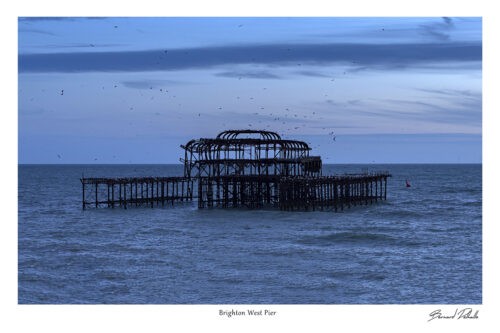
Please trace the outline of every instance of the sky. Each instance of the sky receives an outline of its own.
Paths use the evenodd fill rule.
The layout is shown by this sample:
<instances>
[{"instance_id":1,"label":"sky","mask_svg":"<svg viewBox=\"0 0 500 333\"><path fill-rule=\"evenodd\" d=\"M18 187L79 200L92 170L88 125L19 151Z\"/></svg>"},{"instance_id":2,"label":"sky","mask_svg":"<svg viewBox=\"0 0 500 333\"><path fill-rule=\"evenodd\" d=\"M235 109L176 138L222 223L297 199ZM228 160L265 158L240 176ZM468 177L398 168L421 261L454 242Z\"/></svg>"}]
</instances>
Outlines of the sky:
<instances>
[{"instance_id":1,"label":"sky","mask_svg":"<svg viewBox=\"0 0 500 333\"><path fill-rule=\"evenodd\" d=\"M194 138L213 137L226 129L263 129L277 132L285 138L306 141L312 148L311 155L321 155L324 163L482 163L482 19L477 17L40 17L18 17L18 163L178 163L183 151L179 146Z\"/></svg>"}]
</instances>

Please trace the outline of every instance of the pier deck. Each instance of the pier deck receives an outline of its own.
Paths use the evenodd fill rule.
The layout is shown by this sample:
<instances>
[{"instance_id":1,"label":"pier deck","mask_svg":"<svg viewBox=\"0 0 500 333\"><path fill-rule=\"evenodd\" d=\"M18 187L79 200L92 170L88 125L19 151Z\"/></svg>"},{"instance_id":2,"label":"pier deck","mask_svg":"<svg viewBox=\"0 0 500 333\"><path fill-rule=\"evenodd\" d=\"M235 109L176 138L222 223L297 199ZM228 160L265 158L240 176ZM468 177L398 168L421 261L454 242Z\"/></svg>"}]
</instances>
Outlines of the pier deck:
<instances>
[{"instance_id":1,"label":"pier deck","mask_svg":"<svg viewBox=\"0 0 500 333\"><path fill-rule=\"evenodd\" d=\"M371 174L362 174L350 175L328 176L315 178L295 177L283 179L280 183L279 194L279 206L281 210L291 211L298 210L323 210L332 208L336 211L353 206L370 204L387 198L387 178L391 176L389 173L375 173Z\"/></svg>"},{"instance_id":2,"label":"pier deck","mask_svg":"<svg viewBox=\"0 0 500 333\"><path fill-rule=\"evenodd\" d=\"M82 199L83 209L94 207L106 207L157 206L172 205L177 202L198 200L198 208L208 208L212 207L227 208L251 208L275 207L285 211L332 210L338 211L352 206L372 204L387 198L387 178L391 176L388 172L368 174L322 176L314 178L304 177L252 176L236 176L202 177L195 181L191 178L183 177L108 178L82 178Z\"/></svg>"},{"instance_id":3,"label":"pier deck","mask_svg":"<svg viewBox=\"0 0 500 333\"><path fill-rule=\"evenodd\" d=\"M173 205L174 201L193 201L193 179L182 177L133 177L131 178L81 178L82 190L82 208L85 209L91 207L97 208L102 206L114 208L116 206L126 208L132 206L141 206L146 205L151 207L168 204L169 203Z\"/></svg>"}]
</instances>

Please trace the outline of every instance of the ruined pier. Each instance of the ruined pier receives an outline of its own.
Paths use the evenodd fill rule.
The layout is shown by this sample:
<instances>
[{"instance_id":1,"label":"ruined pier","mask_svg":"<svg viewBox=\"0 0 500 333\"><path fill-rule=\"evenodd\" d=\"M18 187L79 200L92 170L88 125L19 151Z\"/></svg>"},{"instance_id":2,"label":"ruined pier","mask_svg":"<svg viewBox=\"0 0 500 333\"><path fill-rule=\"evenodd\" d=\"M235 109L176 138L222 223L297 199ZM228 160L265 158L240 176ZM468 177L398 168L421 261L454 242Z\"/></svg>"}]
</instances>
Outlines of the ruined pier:
<instances>
[{"instance_id":1,"label":"ruined pier","mask_svg":"<svg viewBox=\"0 0 500 333\"><path fill-rule=\"evenodd\" d=\"M232 130L222 132L215 138L203 138L190 141L181 147L184 151L184 177L102 178L81 178L82 188L82 208L148 206L152 207L197 199L198 208L218 207L223 208L248 208L252 209L272 207L287 211L304 210L331 210L338 211L358 205L365 205L387 199L387 178L392 176L387 172L322 176L322 157L309 155L311 149L306 142L294 140L284 140L276 133L267 131L245 130Z\"/></svg>"},{"instance_id":2,"label":"ruined pier","mask_svg":"<svg viewBox=\"0 0 500 333\"><path fill-rule=\"evenodd\" d=\"M177 201L193 201L193 179L182 177L135 177L133 178L82 178L82 209L93 207L115 207L148 206L153 207L168 204L172 204Z\"/></svg>"}]
</instances>

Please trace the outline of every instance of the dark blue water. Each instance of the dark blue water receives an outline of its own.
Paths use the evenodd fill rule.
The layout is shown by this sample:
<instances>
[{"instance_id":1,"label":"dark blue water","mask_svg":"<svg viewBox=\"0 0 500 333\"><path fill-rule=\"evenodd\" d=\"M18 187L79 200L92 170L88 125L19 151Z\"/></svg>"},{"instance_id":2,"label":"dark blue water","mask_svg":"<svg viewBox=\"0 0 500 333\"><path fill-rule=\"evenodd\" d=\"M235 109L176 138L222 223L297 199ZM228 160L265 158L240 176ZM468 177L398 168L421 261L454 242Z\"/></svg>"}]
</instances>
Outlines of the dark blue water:
<instances>
[{"instance_id":1,"label":"dark blue water","mask_svg":"<svg viewBox=\"0 0 500 333\"><path fill-rule=\"evenodd\" d=\"M177 166L19 166L18 303L127 303L196 304L261 303L284 304L375 304L482 303L482 165L385 165L325 166L324 174L386 169L394 175L388 182L388 200L381 204L352 208L341 213L325 212L284 212L271 210L197 209L193 203L164 208L150 208L81 210L81 186L79 179L84 171L86 176L156 176L181 175L182 169ZM405 178L410 178L412 188L404 188Z\"/></svg>"}]
</instances>

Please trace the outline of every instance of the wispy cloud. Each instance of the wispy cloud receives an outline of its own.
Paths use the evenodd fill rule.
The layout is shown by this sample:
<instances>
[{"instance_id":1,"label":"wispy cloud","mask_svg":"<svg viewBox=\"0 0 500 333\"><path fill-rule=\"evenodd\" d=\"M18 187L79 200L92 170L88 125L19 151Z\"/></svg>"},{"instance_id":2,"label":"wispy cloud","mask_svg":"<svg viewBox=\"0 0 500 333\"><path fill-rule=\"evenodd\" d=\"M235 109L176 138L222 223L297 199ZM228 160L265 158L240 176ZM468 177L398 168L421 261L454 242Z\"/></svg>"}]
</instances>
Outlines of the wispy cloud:
<instances>
[{"instance_id":1,"label":"wispy cloud","mask_svg":"<svg viewBox=\"0 0 500 333\"><path fill-rule=\"evenodd\" d=\"M261 79L281 79L282 77L278 75L265 71L233 71L235 72L229 71L224 72L217 73L214 75L221 77L235 78L242 79L240 78Z\"/></svg>"},{"instance_id":2,"label":"wispy cloud","mask_svg":"<svg viewBox=\"0 0 500 333\"><path fill-rule=\"evenodd\" d=\"M481 92L476 92L469 90L444 89L438 90L440 89L416 89L419 91L439 95L443 95L449 97L449 96L456 97L466 97L470 98L481 99L482 95Z\"/></svg>"},{"instance_id":3,"label":"wispy cloud","mask_svg":"<svg viewBox=\"0 0 500 333\"><path fill-rule=\"evenodd\" d=\"M420 25L420 34L442 42L450 40L450 31L454 29L455 27L452 19L448 17L443 17L441 22L438 22Z\"/></svg>"},{"instance_id":4,"label":"wispy cloud","mask_svg":"<svg viewBox=\"0 0 500 333\"><path fill-rule=\"evenodd\" d=\"M339 63L350 64L354 61L357 66L383 66L387 69L430 64L441 64L445 65L451 62L476 62L482 59L482 43L465 43L451 42L444 44L383 44L379 45L365 44L294 44L270 45L266 44L235 46L225 46L170 50L156 50L112 52L89 52L67 53L37 54L19 54L19 72L74 72L107 71L112 72L135 71L161 71L206 68L224 65L249 64L259 64L289 66L296 66L304 64L323 66L330 63Z\"/></svg>"},{"instance_id":5,"label":"wispy cloud","mask_svg":"<svg viewBox=\"0 0 500 333\"><path fill-rule=\"evenodd\" d=\"M481 99L465 97L458 92L455 94L450 91L450 95L434 93L443 97L437 99L433 98L421 100L404 99L375 99L357 100L337 101L329 99L324 101L323 105L327 106L331 111L332 119L343 120L339 123L357 124L361 125L371 123L370 119L376 119L380 123L392 124L395 130L400 126L409 128L413 128L417 131L427 130L418 126L428 126L435 129L442 129L445 133L451 128L465 128L469 131L480 132L482 116L481 115Z\"/></svg>"},{"instance_id":6,"label":"wispy cloud","mask_svg":"<svg viewBox=\"0 0 500 333\"><path fill-rule=\"evenodd\" d=\"M437 103L407 100L395 100L387 99L383 101L387 104L384 113L388 116L396 118L400 118L407 121L416 120L446 124L455 124L475 126L481 126L481 100L463 102L465 101L451 99L449 105L442 105Z\"/></svg>"},{"instance_id":7,"label":"wispy cloud","mask_svg":"<svg viewBox=\"0 0 500 333\"><path fill-rule=\"evenodd\" d=\"M40 115L46 113L46 111L44 108L38 107L31 107L29 108L19 108L19 116L23 116Z\"/></svg>"},{"instance_id":8,"label":"wispy cloud","mask_svg":"<svg viewBox=\"0 0 500 333\"><path fill-rule=\"evenodd\" d=\"M86 43L73 43L69 44L50 44L38 45L30 46L34 48L51 49L69 49L73 48L76 49L81 48L85 49L96 48L105 48L120 47L125 45L126 44L104 43L98 43L94 44Z\"/></svg>"},{"instance_id":9,"label":"wispy cloud","mask_svg":"<svg viewBox=\"0 0 500 333\"><path fill-rule=\"evenodd\" d=\"M21 33L31 33L47 35L53 36L57 36L56 34L45 30L40 29L28 28L19 28L18 32Z\"/></svg>"},{"instance_id":10,"label":"wispy cloud","mask_svg":"<svg viewBox=\"0 0 500 333\"><path fill-rule=\"evenodd\" d=\"M301 71L297 71L294 73L302 76L315 77L323 78L330 77L331 77L331 75L327 75L318 71L303 70Z\"/></svg>"},{"instance_id":11,"label":"wispy cloud","mask_svg":"<svg viewBox=\"0 0 500 333\"><path fill-rule=\"evenodd\" d=\"M73 21L82 19L97 20L106 19L109 17L66 17L50 16L44 17L38 16L34 16L32 17L19 17L18 20L20 22L27 22L50 21Z\"/></svg>"},{"instance_id":12,"label":"wispy cloud","mask_svg":"<svg viewBox=\"0 0 500 333\"><path fill-rule=\"evenodd\" d=\"M153 80L141 80L123 81L120 83L124 86L128 88L137 89L150 89L165 88L165 86L182 84L186 82L184 82L171 80L157 80L151 79Z\"/></svg>"}]
</instances>

